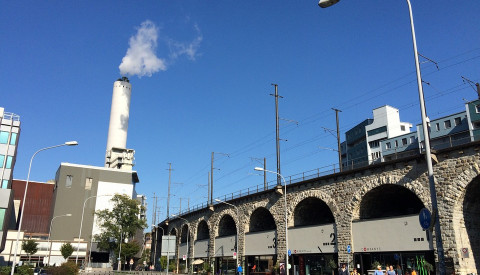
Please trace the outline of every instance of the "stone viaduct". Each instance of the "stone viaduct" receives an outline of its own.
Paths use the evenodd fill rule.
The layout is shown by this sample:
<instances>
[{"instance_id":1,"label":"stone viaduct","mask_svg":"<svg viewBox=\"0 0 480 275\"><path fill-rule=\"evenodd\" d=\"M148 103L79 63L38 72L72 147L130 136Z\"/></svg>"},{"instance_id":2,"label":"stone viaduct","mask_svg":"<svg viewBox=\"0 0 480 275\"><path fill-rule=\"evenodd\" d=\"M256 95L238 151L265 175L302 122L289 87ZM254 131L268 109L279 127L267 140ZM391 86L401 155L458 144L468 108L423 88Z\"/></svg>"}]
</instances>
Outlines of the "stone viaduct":
<instances>
[{"instance_id":1,"label":"stone viaduct","mask_svg":"<svg viewBox=\"0 0 480 275\"><path fill-rule=\"evenodd\" d=\"M362 168L309 179L294 183L287 182L287 222L289 238L291 230L305 226L324 224L333 224L335 234L331 250L337 263L352 262L351 254L347 253L347 246L350 245L353 255L367 251L367 245L356 247L362 238L362 234L353 232L357 221L373 221L379 238L389 226L376 221L409 215L416 221L415 227L420 227L418 220L419 209L426 207L431 210L431 203L424 154L391 161L377 164ZM445 257L449 273L453 271L457 274L479 273L480 266L480 142L474 142L467 144L435 152L434 173L437 192L439 213ZM259 232L271 230L275 231L274 261L284 261L286 252L285 216L284 199L282 189L276 188L226 201L239 209L223 203L182 214L182 219L175 217L157 224L166 232L177 236L177 247L184 245L188 232L189 237L188 254L190 262L197 258L196 241L202 239L208 240L208 252L205 261L209 261L216 257L216 240L221 236L236 235L238 225L238 255L241 264L245 264L245 255L249 254L249 247L244 245L249 232ZM430 245L433 261L437 262L434 236ZM156 246L157 252L161 251L160 242L153 241L152 247ZM177 248L177 263L182 259ZM403 234L401 229L395 229L396 234ZM288 246L292 246L290 238Z\"/></svg>"}]
</instances>

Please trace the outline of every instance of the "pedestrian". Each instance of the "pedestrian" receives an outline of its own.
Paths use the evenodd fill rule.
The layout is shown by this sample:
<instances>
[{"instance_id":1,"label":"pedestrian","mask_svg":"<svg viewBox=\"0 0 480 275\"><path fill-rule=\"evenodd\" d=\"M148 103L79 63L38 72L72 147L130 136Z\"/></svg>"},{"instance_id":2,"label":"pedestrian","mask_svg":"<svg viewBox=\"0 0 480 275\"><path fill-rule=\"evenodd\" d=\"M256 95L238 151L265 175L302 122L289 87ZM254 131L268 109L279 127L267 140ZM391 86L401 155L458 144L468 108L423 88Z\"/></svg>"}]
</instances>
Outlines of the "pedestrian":
<instances>
[{"instance_id":1,"label":"pedestrian","mask_svg":"<svg viewBox=\"0 0 480 275\"><path fill-rule=\"evenodd\" d=\"M342 266L339 270L339 275L349 275L348 270L349 269L347 269L345 264L342 264Z\"/></svg>"},{"instance_id":2,"label":"pedestrian","mask_svg":"<svg viewBox=\"0 0 480 275\"><path fill-rule=\"evenodd\" d=\"M379 265L378 264L377 269L374 274L375 275L384 275L383 271L381 270L381 266Z\"/></svg>"},{"instance_id":3,"label":"pedestrian","mask_svg":"<svg viewBox=\"0 0 480 275\"><path fill-rule=\"evenodd\" d=\"M401 265L397 265L396 270L397 275L403 275L403 271L401 267L399 266Z\"/></svg>"},{"instance_id":4,"label":"pedestrian","mask_svg":"<svg viewBox=\"0 0 480 275\"><path fill-rule=\"evenodd\" d=\"M387 275L396 275L395 269L394 271L392 264L391 266L390 264L389 269L387 267Z\"/></svg>"},{"instance_id":5,"label":"pedestrian","mask_svg":"<svg viewBox=\"0 0 480 275\"><path fill-rule=\"evenodd\" d=\"M359 274L356 268L354 268L352 273L350 274L353 275L359 275Z\"/></svg>"},{"instance_id":6,"label":"pedestrian","mask_svg":"<svg viewBox=\"0 0 480 275\"><path fill-rule=\"evenodd\" d=\"M243 270L240 264L238 264L237 271L237 275L242 275Z\"/></svg>"},{"instance_id":7,"label":"pedestrian","mask_svg":"<svg viewBox=\"0 0 480 275\"><path fill-rule=\"evenodd\" d=\"M411 275L417 275L417 274L414 268L412 268Z\"/></svg>"}]
</instances>

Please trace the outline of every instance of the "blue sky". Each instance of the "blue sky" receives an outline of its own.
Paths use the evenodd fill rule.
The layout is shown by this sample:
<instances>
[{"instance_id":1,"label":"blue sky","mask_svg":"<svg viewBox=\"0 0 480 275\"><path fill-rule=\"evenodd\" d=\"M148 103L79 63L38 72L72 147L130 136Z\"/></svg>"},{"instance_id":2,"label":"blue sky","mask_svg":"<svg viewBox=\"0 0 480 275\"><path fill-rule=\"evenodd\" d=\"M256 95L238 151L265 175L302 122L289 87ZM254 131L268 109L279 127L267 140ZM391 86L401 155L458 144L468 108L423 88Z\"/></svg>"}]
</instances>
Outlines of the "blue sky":
<instances>
[{"instance_id":1,"label":"blue sky","mask_svg":"<svg viewBox=\"0 0 480 275\"><path fill-rule=\"evenodd\" d=\"M149 49L164 66L141 77L129 76L132 86L128 147L136 150L136 167L140 180L136 190L150 199L154 192L159 196L160 218L165 218L168 163L173 163L171 213L178 211L179 199L183 197L182 208L186 207L186 198L190 198L190 205L206 202L208 174L212 151L231 155L216 154L214 180L214 197L263 184L263 178L252 170L261 164L251 158L267 158L267 168L275 171L275 114L272 82L279 85L281 122L281 152L282 174L287 176L322 167L331 167L337 160L336 152L319 148L336 148L336 138L322 128L335 129L335 114L331 107L340 108L340 128L343 133L364 119L372 117L372 109L388 104L400 109L401 121L417 124L420 119L408 9L405 1L368 0L364 1L343 0L329 9L320 9L315 1L266 1L3 1L0 11L0 106L21 116L22 128L14 177L26 180L30 156L38 149L76 139L80 145L74 148L60 148L40 153L33 163L31 180L44 181L54 178L60 162L103 166L108 127L113 82L121 76L119 66L140 26L148 20L157 28L156 47ZM449 1L412 0L419 53L439 63L439 70L431 63L422 63L425 96L428 115L435 118L464 110L464 101L477 98L474 89L462 81L461 75L479 83L480 55L479 0ZM275 175L268 175L269 181L275 179Z\"/></svg>"}]
</instances>

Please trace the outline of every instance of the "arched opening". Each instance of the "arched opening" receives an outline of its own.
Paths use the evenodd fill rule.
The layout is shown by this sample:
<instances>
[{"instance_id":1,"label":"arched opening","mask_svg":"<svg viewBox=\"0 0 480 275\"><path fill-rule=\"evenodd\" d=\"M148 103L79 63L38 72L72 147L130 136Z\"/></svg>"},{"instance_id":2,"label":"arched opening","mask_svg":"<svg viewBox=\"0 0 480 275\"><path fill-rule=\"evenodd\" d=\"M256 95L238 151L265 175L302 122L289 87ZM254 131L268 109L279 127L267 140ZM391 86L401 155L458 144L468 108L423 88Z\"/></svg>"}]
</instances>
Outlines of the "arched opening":
<instances>
[{"instance_id":1,"label":"arched opening","mask_svg":"<svg viewBox=\"0 0 480 275\"><path fill-rule=\"evenodd\" d=\"M250 218L249 228L249 232L254 232L270 230L274 230L276 229L276 225L273 217L271 213L266 208L260 207L253 212Z\"/></svg>"},{"instance_id":2,"label":"arched opening","mask_svg":"<svg viewBox=\"0 0 480 275\"><path fill-rule=\"evenodd\" d=\"M468 238L463 238L470 240L471 254L474 259L476 270L480 270L480 235L478 234L480 231L480 177L476 177L467 187L465 191L465 198L463 204L463 216L465 224L465 228Z\"/></svg>"},{"instance_id":3,"label":"arched opening","mask_svg":"<svg viewBox=\"0 0 480 275\"><path fill-rule=\"evenodd\" d=\"M177 230L174 228L172 228L170 232L170 235L175 236L177 235Z\"/></svg>"},{"instance_id":4,"label":"arched opening","mask_svg":"<svg viewBox=\"0 0 480 275\"><path fill-rule=\"evenodd\" d=\"M403 216L415 214L418 214L424 206L421 200L413 192L406 188L398 185L389 184L377 187L368 192L362 199L360 206L360 220L385 218L388 217Z\"/></svg>"},{"instance_id":5,"label":"arched opening","mask_svg":"<svg viewBox=\"0 0 480 275\"><path fill-rule=\"evenodd\" d=\"M317 198L310 197L303 200L295 207L294 214L294 227L302 226L317 225L334 223L335 221L333 214L327 204L323 201Z\"/></svg>"},{"instance_id":6,"label":"arched opening","mask_svg":"<svg viewBox=\"0 0 480 275\"><path fill-rule=\"evenodd\" d=\"M185 223L182 227L181 233L182 231L181 238L181 243L186 243L187 241L187 237L189 242L190 241L190 237L188 225L186 224Z\"/></svg>"},{"instance_id":7,"label":"arched opening","mask_svg":"<svg viewBox=\"0 0 480 275\"><path fill-rule=\"evenodd\" d=\"M236 235L237 231L236 230L236 225L234 219L229 215L224 215L220 220L218 228L218 237L234 235Z\"/></svg>"},{"instance_id":8,"label":"arched opening","mask_svg":"<svg viewBox=\"0 0 480 275\"><path fill-rule=\"evenodd\" d=\"M199 224L197 230L197 240L202 240L209 239L209 229L206 221L204 220L202 220Z\"/></svg>"}]
</instances>

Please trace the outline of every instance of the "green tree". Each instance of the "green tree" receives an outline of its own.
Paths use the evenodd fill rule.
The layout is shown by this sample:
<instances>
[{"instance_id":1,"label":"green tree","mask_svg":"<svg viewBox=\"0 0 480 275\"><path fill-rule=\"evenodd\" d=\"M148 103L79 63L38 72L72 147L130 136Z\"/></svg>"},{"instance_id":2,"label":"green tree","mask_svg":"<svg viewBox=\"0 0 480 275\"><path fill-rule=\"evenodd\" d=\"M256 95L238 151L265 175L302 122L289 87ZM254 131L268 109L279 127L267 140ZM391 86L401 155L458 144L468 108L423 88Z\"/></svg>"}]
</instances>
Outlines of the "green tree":
<instances>
[{"instance_id":1,"label":"green tree","mask_svg":"<svg viewBox=\"0 0 480 275\"><path fill-rule=\"evenodd\" d=\"M36 253L38 250L38 243L34 240L30 239L22 242L22 248L27 254L29 258L29 263L31 260L31 255Z\"/></svg>"},{"instance_id":2,"label":"green tree","mask_svg":"<svg viewBox=\"0 0 480 275\"><path fill-rule=\"evenodd\" d=\"M74 249L72 245L68 242L62 245L60 249L61 253L65 260L69 258L73 253Z\"/></svg>"},{"instance_id":3,"label":"green tree","mask_svg":"<svg viewBox=\"0 0 480 275\"><path fill-rule=\"evenodd\" d=\"M137 200L131 198L126 195L115 194L111 200L113 204L112 209L106 209L95 212L99 226L101 229L102 233L95 235L95 239L98 243L98 247L102 250L107 251L113 251L117 259L118 258L119 250L119 244L124 242L125 239L130 239L135 235L136 231L146 227L146 223L145 219L139 217L145 210ZM124 251L123 252L124 247L122 244L122 255L126 255ZM129 245L125 247L128 249Z\"/></svg>"},{"instance_id":4,"label":"green tree","mask_svg":"<svg viewBox=\"0 0 480 275\"><path fill-rule=\"evenodd\" d=\"M141 247L138 243L138 242L131 240L133 241L131 241L127 243L122 243L122 249L121 254L122 258L131 259L140 251Z\"/></svg>"}]
</instances>

